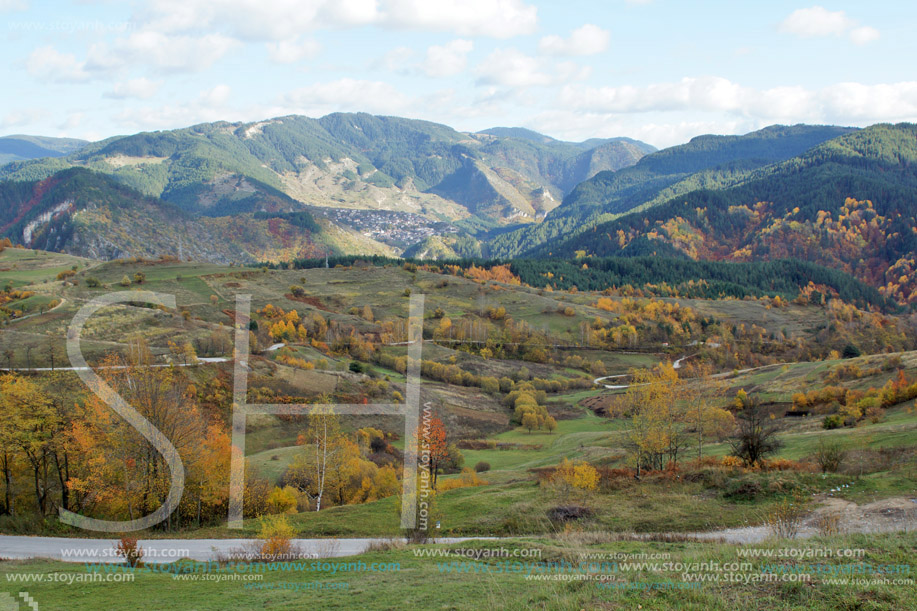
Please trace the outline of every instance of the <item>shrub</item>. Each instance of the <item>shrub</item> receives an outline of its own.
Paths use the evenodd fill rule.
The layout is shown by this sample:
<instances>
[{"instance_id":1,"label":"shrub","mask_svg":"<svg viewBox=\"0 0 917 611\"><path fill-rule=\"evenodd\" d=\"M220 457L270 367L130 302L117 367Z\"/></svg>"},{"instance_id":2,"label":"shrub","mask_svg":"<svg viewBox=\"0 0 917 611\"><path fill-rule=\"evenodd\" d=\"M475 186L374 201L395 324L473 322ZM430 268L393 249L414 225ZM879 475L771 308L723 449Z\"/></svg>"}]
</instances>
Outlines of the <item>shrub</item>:
<instances>
[{"instance_id":1,"label":"shrub","mask_svg":"<svg viewBox=\"0 0 917 611\"><path fill-rule=\"evenodd\" d=\"M816 528L821 536L832 536L840 534L841 530L841 515L838 513L830 513L819 516L816 520Z\"/></svg>"},{"instance_id":2,"label":"shrub","mask_svg":"<svg viewBox=\"0 0 917 611\"><path fill-rule=\"evenodd\" d=\"M97 288L101 286L101 283L97 278L93 277L87 277L85 283L86 281L86 286L90 288Z\"/></svg>"},{"instance_id":3,"label":"shrub","mask_svg":"<svg viewBox=\"0 0 917 611\"><path fill-rule=\"evenodd\" d=\"M554 473L552 477L552 482L563 488L574 488L582 490L595 490L599 479L599 475L596 469L588 463L584 462L574 462L564 458L561 464Z\"/></svg>"},{"instance_id":4,"label":"shrub","mask_svg":"<svg viewBox=\"0 0 917 611\"><path fill-rule=\"evenodd\" d=\"M296 513L298 502L298 495L296 490L290 486L283 487L285 488L275 487L268 496L266 502L266 509L269 514L283 514Z\"/></svg>"},{"instance_id":5,"label":"shrub","mask_svg":"<svg viewBox=\"0 0 917 611\"><path fill-rule=\"evenodd\" d=\"M816 446L815 459L822 473L835 472L839 469L845 453L837 442L824 440L820 440Z\"/></svg>"},{"instance_id":6,"label":"shrub","mask_svg":"<svg viewBox=\"0 0 917 611\"><path fill-rule=\"evenodd\" d=\"M862 352L858 347L853 344L848 344L843 348L842 357L845 359L851 358L855 358L861 356Z\"/></svg>"},{"instance_id":7,"label":"shrub","mask_svg":"<svg viewBox=\"0 0 917 611\"><path fill-rule=\"evenodd\" d=\"M761 485L758 481L749 479L742 479L740 480L733 480L723 494L724 497L731 500L754 501L763 490Z\"/></svg>"},{"instance_id":8,"label":"shrub","mask_svg":"<svg viewBox=\"0 0 917 611\"><path fill-rule=\"evenodd\" d=\"M768 527L776 538L794 538L798 535L801 524L802 524L803 512L801 497L795 496L792 500L786 497L777 503L767 516L765 521Z\"/></svg>"},{"instance_id":9,"label":"shrub","mask_svg":"<svg viewBox=\"0 0 917 611\"><path fill-rule=\"evenodd\" d=\"M475 472L480 473L486 472L490 470L492 466L488 462L484 461L480 461L475 464L474 468Z\"/></svg>"},{"instance_id":10,"label":"shrub","mask_svg":"<svg viewBox=\"0 0 917 611\"><path fill-rule=\"evenodd\" d=\"M129 566L133 567L137 567L144 555L144 551L139 545L137 539L129 536L123 536L115 546L116 555L125 559Z\"/></svg>"},{"instance_id":11,"label":"shrub","mask_svg":"<svg viewBox=\"0 0 917 611\"><path fill-rule=\"evenodd\" d=\"M131 285L131 281L129 277L125 274L120 281L119 284L123 287L128 287Z\"/></svg>"},{"instance_id":12,"label":"shrub","mask_svg":"<svg viewBox=\"0 0 917 611\"><path fill-rule=\"evenodd\" d=\"M487 482L478 477L476 473L469 468L465 468L459 477L450 479L440 480L437 484L438 492L443 492L459 488L473 487L485 485Z\"/></svg>"},{"instance_id":13,"label":"shrub","mask_svg":"<svg viewBox=\"0 0 917 611\"><path fill-rule=\"evenodd\" d=\"M262 517L258 537L263 541L260 545L260 555L262 560L277 560L290 559L296 554L291 540L296 534L284 515Z\"/></svg>"},{"instance_id":14,"label":"shrub","mask_svg":"<svg viewBox=\"0 0 917 611\"><path fill-rule=\"evenodd\" d=\"M823 420L822 425L824 429L830 430L839 428L843 426L844 422L843 418L838 415L827 415Z\"/></svg>"},{"instance_id":15,"label":"shrub","mask_svg":"<svg viewBox=\"0 0 917 611\"><path fill-rule=\"evenodd\" d=\"M563 505L552 508L548 512L548 517L551 521L558 522L566 522L580 519L588 517L592 515L592 510L586 507L578 505Z\"/></svg>"},{"instance_id":16,"label":"shrub","mask_svg":"<svg viewBox=\"0 0 917 611\"><path fill-rule=\"evenodd\" d=\"M808 470L808 466L793 460L781 458L769 460L759 460L756 466L763 471L804 471Z\"/></svg>"}]
</instances>

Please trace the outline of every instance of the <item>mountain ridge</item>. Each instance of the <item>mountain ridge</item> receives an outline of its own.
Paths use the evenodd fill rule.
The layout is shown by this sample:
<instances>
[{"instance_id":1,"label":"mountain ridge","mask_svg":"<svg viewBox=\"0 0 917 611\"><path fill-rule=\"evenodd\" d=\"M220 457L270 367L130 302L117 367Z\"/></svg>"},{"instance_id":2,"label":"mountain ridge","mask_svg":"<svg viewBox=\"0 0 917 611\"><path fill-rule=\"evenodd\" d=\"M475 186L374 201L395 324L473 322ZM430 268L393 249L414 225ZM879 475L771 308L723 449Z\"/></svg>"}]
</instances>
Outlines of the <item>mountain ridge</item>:
<instances>
[{"instance_id":1,"label":"mountain ridge","mask_svg":"<svg viewBox=\"0 0 917 611\"><path fill-rule=\"evenodd\" d=\"M10 163L0 168L0 179L41 180L66 167L80 165L112 176L139 191L189 209L198 206L228 177L247 177L267 187L255 189L269 199L268 188L277 190L304 205L393 210L421 214L437 220L467 221L471 230L519 222L534 222L545 215L576 184L596 172L631 164L641 157L649 145L627 141L603 141L590 148L551 139L548 144L536 144L530 140L460 132L438 123L360 113L333 113L317 119L294 115L247 123L214 122L181 129L119 136L93 143L66 157ZM465 190L463 181L448 178L458 172L475 174L488 188Z\"/></svg>"}]
</instances>

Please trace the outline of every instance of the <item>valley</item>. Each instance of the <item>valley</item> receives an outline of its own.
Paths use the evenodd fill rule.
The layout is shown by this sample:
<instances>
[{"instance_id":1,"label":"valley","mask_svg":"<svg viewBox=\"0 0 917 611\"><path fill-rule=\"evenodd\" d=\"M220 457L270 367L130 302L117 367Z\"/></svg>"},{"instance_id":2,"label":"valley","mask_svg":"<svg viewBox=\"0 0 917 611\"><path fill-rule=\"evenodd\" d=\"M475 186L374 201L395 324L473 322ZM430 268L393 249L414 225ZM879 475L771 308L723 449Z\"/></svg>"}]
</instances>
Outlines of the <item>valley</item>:
<instances>
[{"instance_id":1,"label":"valley","mask_svg":"<svg viewBox=\"0 0 917 611\"><path fill-rule=\"evenodd\" d=\"M917 512L917 314L913 311L912 214L909 192L912 126L768 129L748 136L699 138L679 149L653 152L627 140L565 144L527 132L492 130L471 135L393 118L340 115L315 122L293 117L247 125L217 124L88 144L68 155L12 162L0 172L0 408L6 416L0 424L0 545L34 550L0 562L4 575L85 575L101 570L125 571L143 587L170 586L171 603L214 609L226 591L183 584L169 573L228 567L228 555L244 553L266 567L288 554L296 561L348 552L356 563L388 562L398 571L348 577L383 607L399 596L394 580L412 570L411 595L433 601L477 572L528 606L549 598L572 607L648 599L640 583L677 584L683 596L694 574L655 566L633 571L578 562L611 554L664 554L681 562L726 562L752 546L854 547L875 564L903 563L911 556ZM165 457L85 384L91 374L113 389L171 440L184 474L180 499L165 518L135 534L150 555L188 543L196 551L140 574L117 562L108 569L45 558L27 537L46 536L74 549L107 547L113 531L83 529L61 518L61 510L100 520L131 520L163 507L176 480ZM790 569L761 557L741 566L743 586L692 591L718 609L754 591L762 609L781 599L819 609L848 604L863 590L808 573L802 589L770 575ZM231 592L247 605L298 599L280 583L341 583L335 567L294 564ZM503 572L494 548L571 565L578 579L539 580ZM402 528L414 443L429 452L418 472L429 478L414 528ZM112 294L128 301L101 309L85 322L77 340L90 369L73 367L72 325L84 308ZM241 524L230 525L232 456L241 461ZM911 604L906 580L873 586L895 608ZM453 608L488 606L496 590L483 589ZM405 437L409 401L416 401L419 438ZM432 165L404 164L408 139ZM236 422L239 402L272 407ZM110 590L93 585L81 601L88 609ZM43 600L60 601L59 591L33 582ZM657 585L653 600L664 601L677 591ZM412 320L408 305L423 297L422 313ZM323 156L290 157L302 146ZM212 539L221 552L197 549ZM250 296L250 317L237 308ZM243 333L250 351L236 354ZM376 133L370 148L360 130Z\"/></svg>"}]
</instances>

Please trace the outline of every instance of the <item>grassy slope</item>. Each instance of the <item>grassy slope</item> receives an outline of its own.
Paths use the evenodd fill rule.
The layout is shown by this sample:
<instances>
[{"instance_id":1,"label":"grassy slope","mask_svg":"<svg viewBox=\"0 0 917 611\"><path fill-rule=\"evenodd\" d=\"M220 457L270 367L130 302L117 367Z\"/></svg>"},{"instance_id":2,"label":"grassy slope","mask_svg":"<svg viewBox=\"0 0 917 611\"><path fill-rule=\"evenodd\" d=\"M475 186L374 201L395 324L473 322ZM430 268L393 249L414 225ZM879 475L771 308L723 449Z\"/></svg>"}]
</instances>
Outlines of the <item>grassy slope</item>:
<instances>
[{"instance_id":1,"label":"grassy slope","mask_svg":"<svg viewBox=\"0 0 917 611\"><path fill-rule=\"evenodd\" d=\"M258 271L188 263L147 265L125 262L109 262L79 273L80 280L91 274L110 287L89 290L82 281L79 286L63 288L52 279L58 269L88 263L64 256L9 250L0 256L21 258L13 272L25 275L47 294L63 295L67 302L53 313L13 323L0 337L0 344L20 347L24 341L46 342L47 332L62 337L64 326L83 302L95 295L119 289L118 280L139 270L147 274L145 289L175 294L180 308L187 308L197 319L186 323L178 314L153 315L150 310L130 308L100 316L96 326L87 327L86 353L92 357L117 347L130 333L143 332L155 348L176 337L207 334L230 321L222 311L233 307L235 293L252 294L255 309L270 302L306 313L310 308L282 297L291 284L299 284L335 311L322 314L343 321L355 320L343 313L353 306L372 305L378 319L406 314L405 287L427 293L427 309L441 307L452 317L479 308L482 293L487 306L503 306L522 317L541 317L558 333L575 332L580 322L595 316L593 295L544 294L524 288L481 293L482 286L460 278L449 278L449 287L437 288L443 277L420 272L415 277L399 268L359 270ZM602 420L583 410L580 418L560 420L555 434L528 433L519 429L492 428L482 437L520 446L505 450L465 450L468 467L485 460L491 464L486 487L448 492L440 497L446 528L457 533L508 533L532 531L518 516L534 516L535 529L550 528L540 516L560 501L537 486L529 470L556 464L565 457L620 467L625 456L623 422ZM722 527L760 520L760 514L775 498L769 495L756 507L724 500L718 492L698 484L661 482L636 490L622 490L589 499L598 509L594 525L617 530L681 530ZM905 409L897 409L881 424L828 432L821 430L818 419L791 423L794 428L783 433L786 446L779 456L798 459L811 454L819 438L829 438L868 448L912 446L917 419ZM371 504L331 509L318 515L297 515L296 524L302 533L320 535L393 533L397 522L394 498ZM824 373L839 363L821 362L763 368L726 379L734 394L736 387L754 388L767 400L787 401L793 391L824 384ZM766 311L756 302L710 302L690 300L704 315L714 315L737 323L751 319L766 327L812 328L825 315L817 308L792 307ZM250 429L249 460L264 475L275 481L292 455L298 427L268 424ZM856 499L901 493L916 482L905 473L884 472L865 476L848 494ZM662 355L606 354L609 373L624 373L629 367L650 365ZM478 358L431 345L424 358ZM464 400L445 385L427 382L424 387L451 402ZM562 303L576 307L572 318L541 313ZM584 391L551 398L558 403L573 404L596 391ZM709 444L705 453L719 455L727 453L727 444ZM814 491L832 486L831 481L802 482ZM490 366L512 372L519 364L493 361ZM917 367L917 355L904 355L903 362L910 371ZM885 378L861 379L855 384L881 386ZM236 536L232 530L212 529L213 536ZM281 378L305 375L280 367ZM208 365L195 375L210 376L217 368ZM885 356L861 358L864 368ZM40 363L44 351L43 344L31 356ZM494 404L486 408L504 416L505 409ZM24 355L17 353L14 363L19 364ZM331 369L342 365L332 359ZM319 357L308 349L310 360Z\"/></svg>"}]
</instances>

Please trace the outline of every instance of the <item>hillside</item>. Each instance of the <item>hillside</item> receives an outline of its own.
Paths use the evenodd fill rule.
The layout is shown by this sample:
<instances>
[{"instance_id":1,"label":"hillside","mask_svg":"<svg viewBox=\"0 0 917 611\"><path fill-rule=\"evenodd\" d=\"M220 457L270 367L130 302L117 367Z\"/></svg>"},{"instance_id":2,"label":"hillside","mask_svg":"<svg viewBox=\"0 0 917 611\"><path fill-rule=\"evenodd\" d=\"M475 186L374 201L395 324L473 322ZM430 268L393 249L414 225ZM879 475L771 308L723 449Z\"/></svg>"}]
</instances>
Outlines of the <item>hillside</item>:
<instances>
[{"instance_id":1,"label":"hillside","mask_svg":"<svg viewBox=\"0 0 917 611\"><path fill-rule=\"evenodd\" d=\"M47 157L62 157L77 151L89 143L87 141L69 138L58 138L22 135L0 136L0 165L12 162Z\"/></svg>"},{"instance_id":2,"label":"hillside","mask_svg":"<svg viewBox=\"0 0 917 611\"><path fill-rule=\"evenodd\" d=\"M591 142L587 146L545 138L543 143L524 134L501 136L486 133L466 134L435 123L392 117L338 113L315 119L294 115L248 124L219 122L176 130L117 137L91 144L60 159L22 161L0 168L0 179L41 180L66 167L81 166L105 173L149 196L161 198L187 211L223 217L241 208L225 205L227 197L247 200L239 205L244 212L285 196L304 204L325 207L388 210L420 214L436 220L460 221L471 230L508 223L531 222L547 214L573 186L599 172L631 165L653 147L627 139Z\"/></svg>"},{"instance_id":3,"label":"hillside","mask_svg":"<svg viewBox=\"0 0 917 611\"><path fill-rule=\"evenodd\" d=\"M323 218L316 219L306 210L282 194L265 189L275 197L273 201L259 200L257 213L250 192L239 189L244 197L226 196L209 208L192 211L138 192L105 175L81 168L69 168L40 181L0 181L0 235L27 246L99 259L167 256L222 263L239 263L354 252L373 254L394 254L391 248ZM291 202L299 209L292 213L277 209ZM234 213L217 216L218 206ZM268 203L274 204L275 211L263 211Z\"/></svg>"},{"instance_id":4,"label":"hillside","mask_svg":"<svg viewBox=\"0 0 917 611\"><path fill-rule=\"evenodd\" d=\"M493 256L510 257L531 250L548 241L570 235L582 229L584 224L591 225L640 207L646 207L699 188L720 188L740 182L756 169L800 155L814 146L852 131L842 127L797 125L793 126L772 126L741 136L698 136L686 144L667 148L645 156L632 166L615 171L600 172L576 186L542 224L498 236L488 246Z\"/></svg>"},{"instance_id":5,"label":"hillside","mask_svg":"<svg viewBox=\"0 0 917 611\"><path fill-rule=\"evenodd\" d=\"M602 223L572 238L562 238L541 246L535 253L546 256L606 256L620 253L637 242L665 244L693 259L750 261L792 258L843 270L879 289L886 296L902 303L917 303L917 242L914 192L917 188L917 126L911 124L877 125L830 140L797 157L752 171L738 184L723 189L696 189L643 211Z\"/></svg>"}]
</instances>

